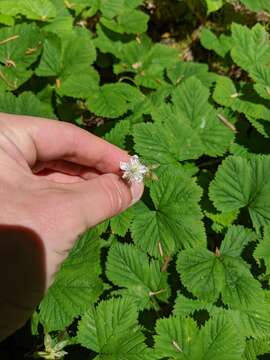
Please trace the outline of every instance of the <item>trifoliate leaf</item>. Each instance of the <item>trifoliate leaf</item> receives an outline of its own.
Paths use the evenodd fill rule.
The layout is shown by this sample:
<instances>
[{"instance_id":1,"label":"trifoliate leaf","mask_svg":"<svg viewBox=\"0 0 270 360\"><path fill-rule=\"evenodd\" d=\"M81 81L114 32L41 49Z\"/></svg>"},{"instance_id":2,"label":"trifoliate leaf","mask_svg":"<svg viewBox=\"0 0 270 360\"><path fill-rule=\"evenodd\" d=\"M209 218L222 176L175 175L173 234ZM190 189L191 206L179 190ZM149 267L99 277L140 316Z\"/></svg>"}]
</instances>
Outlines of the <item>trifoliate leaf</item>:
<instances>
[{"instance_id":1,"label":"trifoliate leaf","mask_svg":"<svg viewBox=\"0 0 270 360\"><path fill-rule=\"evenodd\" d=\"M85 313L79 323L79 328L77 337L80 344L87 348L99 353L99 359L118 360L141 360L148 359L147 355L149 350L144 342L144 336L138 324L138 311L134 302L126 298L113 298L106 301L102 301L96 308L92 308Z\"/></svg>"},{"instance_id":2,"label":"trifoliate leaf","mask_svg":"<svg viewBox=\"0 0 270 360\"><path fill-rule=\"evenodd\" d=\"M154 204L154 210L147 207L141 207L135 215L131 230L136 245L154 256L167 255L171 255L181 248L186 248L200 246L205 244L205 235L203 225L201 221L202 215L198 203L201 196L201 189L182 171L166 172L160 177L159 181L153 183L150 191L150 195Z\"/></svg>"},{"instance_id":3,"label":"trifoliate leaf","mask_svg":"<svg viewBox=\"0 0 270 360\"><path fill-rule=\"evenodd\" d=\"M182 251L179 255L177 263L177 269L180 274L181 280L188 289L201 300L216 302L221 292L224 303L233 306L255 306L258 297L262 296L262 290L259 283L254 279L248 269L247 264L240 259L240 255L245 245L256 238L253 233L241 227L232 226L227 233L220 249L215 254L206 249L189 249Z\"/></svg>"},{"instance_id":4,"label":"trifoliate leaf","mask_svg":"<svg viewBox=\"0 0 270 360\"><path fill-rule=\"evenodd\" d=\"M244 350L244 342L242 337L238 335L237 331L232 322L221 313L208 321L205 326L199 330L193 320L189 318L183 318L179 316L171 317L167 319L158 320L156 327L155 346L155 352L158 356L163 358L168 356L172 359L182 360L187 359L206 360L239 360Z\"/></svg>"},{"instance_id":5,"label":"trifoliate leaf","mask_svg":"<svg viewBox=\"0 0 270 360\"><path fill-rule=\"evenodd\" d=\"M169 294L169 288L167 282L167 272L161 272L161 262L158 260L149 260L148 255L132 245L124 245L117 243L110 248L106 267L107 269L106 274L109 280L113 282L117 286L125 288L121 293L130 297L136 302L137 306L141 309L154 307L156 298L163 301L167 299Z\"/></svg>"},{"instance_id":6,"label":"trifoliate leaf","mask_svg":"<svg viewBox=\"0 0 270 360\"><path fill-rule=\"evenodd\" d=\"M209 195L215 206L218 210L226 212L240 209L244 207L248 208L254 227L258 229L262 226L270 224L269 207L270 209L269 186L270 156L265 156L254 155L248 159L240 157L228 157L219 168L213 181L210 186Z\"/></svg>"},{"instance_id":7,"label":"trifoliate leaf","mask_svg":"<svg viewBox=\"0 0 270 360\"><path fill-rule=\"evenodd\" d=\"M209 91L196 78L192 77L187 79L184 83L179 85L172 95L173 104L172 108L165 104L152 113L153 117L157 123L139 124L134 127L135 150L150 162L156 162L163 165L174 164L180 161L199 158L202 154L207 154L211 156L215 156L223 154L229 146L234 136L233 132L229 129L219 120L217 111L208 103Z\"/></svg>"},{"instance_id":8,"label":"trifoliate leaf","mask_svg":"<svg viewBox=\"0 0 270 360\"><path fill-rule=\"evenodd\" d=\"M76 316L80 315L92 304L96 302L103 289L102 283L99 275L101 271L99 262L100 252L100 240L96 232L93 230L86 233L77 244L70 254L68 258L63 264L60 270L57 274L53 284L49 289L45 297L42 301L39 307L40 311L39 316L41 322L47 331L58 330L63 330L65 326L69 325Z\"/></svg>"},{"instance_id":9,"label":"trifoliate leaf","mask_svg":"<svg viewBox=\"0 0 270 360\"><path fill-rule=\"evenodd\" d=\"M132 109L134 105L144 99L144 95L136 88L130 85L123 83L117 83L113 84L107 84L100 87L96 92L92 92L91 96L88 97L87 104L89 110L93 112L98 116L106 117L111 118L115 118L120 116L126 113L127 111Z\"/></svg>"}]
</instances>

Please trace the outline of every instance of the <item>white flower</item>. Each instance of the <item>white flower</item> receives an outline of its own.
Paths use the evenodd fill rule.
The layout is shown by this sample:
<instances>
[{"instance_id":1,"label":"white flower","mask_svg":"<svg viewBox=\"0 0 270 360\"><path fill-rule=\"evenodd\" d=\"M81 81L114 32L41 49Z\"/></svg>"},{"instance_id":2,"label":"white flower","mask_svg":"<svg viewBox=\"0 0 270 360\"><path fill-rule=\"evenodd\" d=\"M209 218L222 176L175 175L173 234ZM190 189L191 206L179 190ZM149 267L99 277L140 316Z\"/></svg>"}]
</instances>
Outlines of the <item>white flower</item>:
<instances>
[{"instance_id":1,"label":"white flower","mask_svg":"<svg viewBox=\"0 0 270 360\"><path fill-rule=\"evenodd\" d=\"M141 164L138 155L133 155L128 162L120 162L120 168L123 172L122 178L126 179L130 182L140 183L143 182L145 176L149 170L148 169L145 165Z\"/></svg>"}]
</instances>

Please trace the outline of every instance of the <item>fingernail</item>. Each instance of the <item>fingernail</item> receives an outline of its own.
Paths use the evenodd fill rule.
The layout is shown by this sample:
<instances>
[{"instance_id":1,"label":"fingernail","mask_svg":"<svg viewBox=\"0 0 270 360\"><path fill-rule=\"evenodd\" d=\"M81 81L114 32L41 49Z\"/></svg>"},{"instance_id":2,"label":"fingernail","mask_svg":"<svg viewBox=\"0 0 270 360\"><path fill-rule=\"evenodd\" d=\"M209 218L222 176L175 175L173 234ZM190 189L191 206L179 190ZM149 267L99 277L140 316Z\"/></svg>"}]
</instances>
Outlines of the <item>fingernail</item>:
<instances>
[{"instance_id":1,"label":"fingernail","mask_svg":"<svg viewBox=\"0 0 270 360\"><path fill-rule=\"evenodd\" d=\"M132 200L131 206L132 205L139 201L143 193L144 189L144 185L141 183L135 183L135 182L131 184L131 188Z\"/></svg>"}]
</instances>

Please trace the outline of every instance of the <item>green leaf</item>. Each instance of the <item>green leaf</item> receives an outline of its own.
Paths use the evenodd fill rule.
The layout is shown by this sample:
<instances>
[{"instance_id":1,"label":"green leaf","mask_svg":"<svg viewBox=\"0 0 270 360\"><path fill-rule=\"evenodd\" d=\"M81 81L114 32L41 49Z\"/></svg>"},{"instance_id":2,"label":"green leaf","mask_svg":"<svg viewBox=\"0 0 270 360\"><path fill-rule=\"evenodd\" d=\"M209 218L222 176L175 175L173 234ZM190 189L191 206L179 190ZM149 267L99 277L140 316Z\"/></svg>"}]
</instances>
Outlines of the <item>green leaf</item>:
<instances>
[{"instance_id":1,"label":"green leaf","mask_svg":"<svg viewBox=\"0 0 270 360\"><path fill-rule=\"evenodd\" d=\"M130 85L123 83L116 83L114 84L106 84L100 87L98 91L94 92L89 96L87 101L87 105L90 111L94 112L98 116L112 118L116 118L126 113L128 110L132 110L133 106L137 103L143 100L144 96L138 89Z\"/></svg>"},{"instance_id":2,"label":"green leaf","mask_svg":"<svg viewBox=\"0 0 270 360\"><path fill-rule=\"evenodd\" d=\"M110 248L106 268L106 274L109 280L119 287L125 288L126 289L119 292L125 296L127 295L135 301L139 309L155 307L156 298L165 301L170 293L167 281L167 276L166 272L161 272L161 262L157 260L149 260L147 254L138 249L134 246L125 244L125 245L117 243Z\"/></svg>"},{"instance_id":3,"label":"green leaf","mask_svg":"<svg viewBox=\"0 0 270 360\"><path fill-rule=\"evenodd\" d=\"M233 138L232 132L227 128L217 118L217 114L208 102L209 92L201 83L200 81L195 78L190 78L181 85L177 87L176 91L173 94L172 98L177 115L181 118L183 122L188 122L198 135L200 139L205 153L211 156L222 155L226 149L226 148Z\"/></svg>"},{"instance_id":4,"label":"green leaf","mask_svg":"<svg viewBox=\"0 0 270 360\"><path fill-rule=\"evenodd\" d=\"M113 31L123 34L124 33L136 34L145 32L147 29L147 23L149 18L148 15L140 11L136 10L132 10L118 15L117 20L109 19L102 17L101 18L100 22L106 27Z\"/></svg>"},{"instance_id":5,"label":"green leaf","mask_svg":"<svg viewBox=\"0 0 270 360\"><path fill-rule=\"evenodd\" d=\"M61 74L63 77L68 76L74 73L79 73L89 69L90 65L96 60L96 51L92 40L88 30L84 28L79 27L75 27L72 33L63 41L62 68L62 72Z\"/></svg>"},{"instance_id":6,"label":"green leaf","mask_svg":"<svg viewBox=\"0 0 270 360\"><path fill-rule=\"evenodd\" d=\"M263 240L257 245L257 246L253 254L256 260L261 259L263 259L266 269L266 274L270 274L270 244L269 240L270 234L270 227L269 225L264 228Z\"/></svg>"},{"instance_id":7,"label":"green leaf","mask_svg":"<svg viewBox=\"0 0 270 360\"><path fill-rule=\"evenodd\" d=\"M223 106L230 107L231 109L240 113L244 113L248 118L260 119L264 119L270 122L270 112L268 107L261 103L257 103L253 100L245 97L242 93L237 90L233 82L230 78L226 77L220 77L217 82L216 87L214 91L213 97L215 101L219 104ZM253 98L257 95L254 92Z\"/></svg>"},{"instance_id":8,"label":"green leaf","mask_svg":"<svg viewBox=\"0 0 270 360\"><path fill-rule=\"evenodd\" d=\"M47 331L62 330L72 322L73 318L79 316L88 309L89 305L96 302L103 289L103 285L99 277L101 271L99 262L100 252L100 240L96 232L93 230L86 233L77 244L70 254L68 258L63 264L60 270L57 274L53 284L49 289L45 297L42 301L39 307L40 311L39 316L41 322Z\"/></svg>"},{"instance_id":9,"label":"green leaf","mask_svg":"<svg viewBox=\"0 0 270 360\"><path fill-rule=\"evenodd\" d=\"M268 1L269 0L240 0L242 4L243 4L248 8L253 11L265 11L263 10L270 12L270 5Z\"/></svg>"},{"instance_id":10,"label":"green leaf","mask_svg":"<svg viewBox=\"0 0 270 360\"><path fill-rule=\"evenodd\" d=\"M254 67L250 73L250 75L256 82L255 86L254 87L258 94L267 100L269 100L270 98L270 70L265 66L259 65L255 67Z\"/></svg>"},{"instance_id":11,"label":"green leaf","mask_svg":"<svg viewBox=\"0 0 270 360\"><path fill-rule=\"evenodd\" d=\"M222 34L219 38L209 29L205 28L203 28L200 38L201 43L204 48L215 51L219 56L224 57L231 49L232 45L232 41L231 37Z\"/></svg>"},{"instance_id":12,"label":"green leaf","mask_svg":"<svg viewBox=\"0 0 270 360\"><path fill-rule=\"evenodd\" d=\"M269 35L265 29L262 25L258 23L251 30L246 26L239 25L234 23L232 26L232 33L233 47L231 53L231 55L235 63L245 70L249 71L254 68L254 66L262 65L266 65L270 62L270 58Z\"/></svg>"},{"instance_id":13,"label":"green leaf","mask_svg":"<svg viewBox=\"0 0 270 360\"><path fill-rule=\"evenodd\" d=\"M125 236L129 228L134 216L133 209L134 208L129 208L129 209L116 216L114 216L111 220L110 218L110 223L111 229L113 234L116 234L123 237Z\"/></svg>"},{"instance_id":14,"label":"green leaf","mask_svg":"<svg viewBox=\"0 0 270 360\"><path fill-rule=\"evenodd\" d=\"M130 134L130 128L131 130L130 121L128 120L120 120L122 121L118 121L115 125L109 132L105 134L104 138L109 142L116 145L121 148L125 150L125 144L126 136Z\"/></svg>"},{"instance_id":15,"label":"green leaf","mask_svg":"<svg viewBox=\"0 0 270 360\"><path fill-rule=\"evenodd\" d=\"M244 356L244 359L247 360L257 360L258 358L257 356L265 354L270 352L270 341L269 337L265 337L267 338L259 339L251 339L247 340L246 345Z\"/></svg>"},{"instance_id":16,"label":"green leaf","mask_svg":"<svg viewBox=\"0 0 270 360\"><path fill-rule=\"evenodd\" d=\"M231 321L232 321L239 334L243 337L249 337L251 336L258 339L268 336L268 330L270 325L269 304L265 299L264 293L263 295L258 301L256 305L251 307L239 306L227 310L221 307L218 307L211 302L189 299L180 294L177 297L174 309L174 315L181 316L193 315L195 311L206 310L209 314L210 317L214 317L222 313Z\"/></svg>"},{"instance_id":17,"label":"green leaf","mask_svg":"<svg viewBox=\"0 0 270 360\"><path fill-rule=\"evenodd\" d=\"M178 294L175 303L173 313L173 315L178 316L184 317L188 315L193 315L195 311L203 310L207 310L211 316L221 310L211 303L206 301L197 300L191 299L186 297L181 294Z\"/></svg>"},{"instance_id":18,"label":"green leaf","mask_svg":"<svg viewBox=\"0 0 270 360\"><path fill-rule=\"evenodd\" d=\"M266 337L269 335L270 317L269 313L270 309L270 304L265 301L263 296L257 299L257 303L256 306L248 307L247 308L243 307L228 310L226 315L232 320L239 332L242 336L251 337L257 339L261 339Z\"/></svg>"},{"instance_id":19,"label":"green leaf","mask_svg":"<svg viewBox=\"0 0 270 360\"><path fill-rule=\"evenodd\" d=\"M131 72L136 74L135 79L136 84L155 89L159 87L162 83L165 83L164 78L164 73L165 69L177 64L179 60L179 54L177 50L161 44L157 44L153 45L151 40L145 35L141 37L140 41L132 41L121 46L118 56L121 61L113 67L116 74L123 72Z\"/></svg>"},{"instance_id":20,"label":"green leaf","mask_svg":"<svg viewBox=\"0 0 270 360\"><path fill-rule=\"evenodd\" d=\"M188 249L181 252L178 257L177 265L177 269L180 274L183 284L196 296L202 300L215 302L221 294L224 303L234 307L243 307L255 306L263 293L259 283L253 278L246 263L240 257L241 252L247 243L254 240L255 238L253 233L241 227L233 226L229 228L219 251L215 254L206 249Z\"/></svg>"},{"instance_id":21,"label":"green leaf","mask_svg":"<svg viewBox=\"0 0 270 360\"><path fill-rule=\"evenodd\" d=\"M234 226L234 225L229 227L224 239L221 245L220 249L222 254L228 256L234 257L241 256L242 251L249 242L257 240L256 239L256 234L252 231L249 229L247 229L242 226Z\"/></svg>"},{"instance_id":22,"label":"green leaf","mask_svg":"<svg viewBox=\"0 0 270 360\"><path fill-rule=\"evenodd\" d=\"M134 127L135 150L150 162L157 162L162 165L175 164L179 161L191 159L196 159L205 154L212 156L222 155L226 151L234 137L233 132L226 127L218 118L218 113L208 102L209 93L208 89L203 86L200 81L193 77L186 80L183 84L180 84L172 94L173 106L163 105L153 112L153 117L156 123L152 124L139 124Z\"/></svg>"},{"instance_id":23,"label":"green leaf","mask_svg":"<svg viewBox=\"0 0 270 360\"><path fill-rule=\"evenodd\" d=\"M48 0L17 0L19 3L20 9L20 13L21 13L27 17L27 18L35 20L47 21L47 20L55 17L56 15L56 9L52 1Z\"/></svg>"},{"instance_id":24,"label":"green leaf","mask_svg":"<svg viewBox=\"0 0 270 360\"><path fill-rule=\"evenodd\" d=\"M64 40L55 34L49 33L46 38L44 43L44 47L40 63L35 73L39 76L57 76L64 80L68 77L72 75L87 71L89 73L90 66L95 59L96 55L95 48L87 30L82 28L77 28Z\"/></svg>"},{"instance_id":25,"label":"green leaf","mask_svg":"<svg viewBox=\"0 0 270 360\"><path fill-rule=\"evenodd\" d=\"M244 340L239 334L236 327L234 326L233 322L228 319L224 314L219 314L219 315L208 321L204 327L199 334L198 345L197 349L194 345L194 351L192 348L191 358L213 360L217 359L222 360L235 360L240 359L240 357L243 352L245 344Z\"/></svg>"},{"instance_id":26,"label":"green leaf","mask_svg":"<svg viewBox=\"0 0 270 360\"><path fill-rule=\"evenodd\" d=\"M98 24L96 30L97 36L93 41L95 45L102 53L107 54L105 53L110 53L117 57L117 58L120 56L121 50L124 45L121 40L123 39L118 34L110 32L109 30L104 27L100 26L100 24Z\"/></svg>"},{"instance_id":27,"label":"green leaf","mask_svg":"<svg viewBox=\"0 0 270 360\"><path fill-rule=\"evenodd\" d=\"M218 257L206 249L200 248L202 249L187 249L179 254L177 265L177 269L180 274L183 283L194 295L203 300L210 301L216 301L222 289L223 289L225 280L224 275L224 268Z\"/></svg>"},{"instance_id":28,"label":"green leaf","mask_svg":"<svg viewBox=\"0 0 270 360\"><path fill-rule=\"evenodd\" d=\"M126 0L114 0L113 2L109 0L100 0L100 10L103 16L101 18L101 23L108 28L113 31L121 33L133 33L135 34L145 32L147 29L148 15L140 11L135 9L139 5L144 1L138 0L132 0L134 1Z\"/></svg>"},{"instance_id":29,"label":"green leaf","mask_svg":"<svg viewBox=\"0 0 270 360\"><path fill-rule=\"evenodd\" d=\"M170 357L170 359L187 359L189 355L190 349L190 345L194 340L198 333L198 329L194 320L190 318L174 317L172 316L167 319L161 319L157 321L156 327L155 344L154 350L158 358Z\"/></svg>"},{"instance_id":30,"label":"green leaf","mask_svg":"<svg viewBox=\"0 0 270 360\"><path fill-rule=\"evenodd\" d=\"M100 359L121 360L142 360L147 359L148 350L144 342L144 336L141 331L137 321L138 313L135 303L128 298L113 298L109 300L100 302L96 309L92 308L85 313L79 323L79 328L77 337L80 344L87 348L92 350L100 354Z\"/></svg>"},{"instance_id":31,"label":"green leaf","mask_svg":"<svg viewBox=\"0 0 270 360\"><path fill-rule=\"evenodd\" d=\"M136 245L154 256L166 255L171 255L181 248L187 248L205 245L205 235L203 225L201 221L202 215L198 203L201 196L201 190L183 171L177 170L173 172L168 172L163 174L158 181L151 186L150 195L154 205L154 209L150 209L146 206L140 208L135 216L131 229L132 234Z\"/></svg>"},{"instance_id":32,"label":"green leaf","mask_svg":"<svg viewBox=\"0 0 270 360\"><path fill-rule=\"evenodd\" d=\"M40 63L35 73L39 76L56 76L60 74L62 66L61 62L62 52L62 48L61 39L55 34L48 34L44 42L42 55Z\"/></svg>"},{"instance_id":33,"label":"green leaf","mask_svg":"<svg viewBox=\"0 0 270 360\"><path fill-rule=\"evenodd\" d=\"M239 208L247 207L252 221L255 228L258 229L262 226L267 225L270 223L269 211L270 207L269 188L270 184L268 180L269 179L270 163L270 156L265 156L254 155L249 159L238 157L228 157L219 168L213 181L210 186L209 195L215 206L218 210L226 212L241 209Z\"/></svg>"},{"instance_id":34,"label":"green leaf","mask_svg":"<svg viewBox=\"0 0 270 360\"><path fill-rule=\"evenodd\" d=\"M33 24L20 24L13 27L4 27L0 29L0 42L2 42L0 46L0 87L11 90L16 90L19 86L30 78L32 74L28 69L31 64L35 62L40 53L42 36L38 27Z\"/></svg>"},{"instance_id":35,"label":"green leaf","mask_svg":"<svg viewBox=\"0 0 270 360\"><path fill-rule=\"evenodd\" d=\"M155 353L160 357L170 357L170 359L185 360L183 359L210 360L239 360L244 350L244 340L238 335L237 331L232 322L221 313L208 321L205 326L199 330L196 326L195 322L189 318L175 317L171 317L167 319L158 320L156 327L155 346Z\"/></svg>"},{"instance_id":36,"label":"green leaf","mask_svg":"<svg viewBox=\"0 0 270 360\"><path fill-rule=\"evenodd\" d=\"M0 14L0 23L8 26L14 26L15 22L13 17L9 15Z\"/></svg>"},{"instance_id":37,"label":"green leaf","mask_svg":"<svg viewBox=\"0 0 270 360\"><path fill-rule=\"evenodd\" d=\"M48 0L0 0L0 12L6 15L11 15L13 16L18 14L22 14L27 18L33 20L48 21L56 16L56 9L52 1Z\"/></svg>"},{"instance_id":38,"label":"green leaf","mask_svg":"<svg viewBox=\"0 0 270 360\"><path fill-rule=\"evenodd\" d=\"M213 214L206 211L205 214L207 217L213 221L213 225L212 226L213 230L217 232L221 232L226 228L232 224L237 218L239 214L239 211L237 210L235 211L223 213L217 213Z\"/></svg>"},{"instance_id":39,"label":"green leaf","mask_svg":"<svg viewBox=\"0 0 270 360\"><path fill-rule=\"evenodd\" d=\"M57 89L57 93L61 96L67 96L77 98L81 98L85 99L90 96L93 92L98 91L99 83L99 74L94 68L89 66L89 68L85 69L83 73L79 72L79 73L74 72L69 76L64 78L62 82L61 80Z\"/></svg>"},{"instance_id":40,"label":"green leaf","mask_svg":"<svg viewBox=\"0 0 270 360\"><path fill-rule=\"evenodd\" d=\"M190 62L178 62L167 68L167 75L174 85L178 85L180 83L193 76L200 80L203 85L207 87L210 87L216 79L217 75L209 72L207 64L193 62L189 61Z\"/></svg>"},{"instance_id":41,"label":"green leaf","mask_svg":"<svg viewBox=\"0 0 270 360\"><path fill-rule=\"evenodd\" d=\"M214 12L218 10L223 6L224 2L223 0L204 0L206 1L207 9L208 14L212 12Z\"/></svg>"},{"instance_id":42,"label":"green leaf","mask_svg":"<svg viewBox=\"0 0 270 360\"><path fill-rule=\"evenodd\" d=\"M53 112L52 107L48 104L40 101L37 96L30 92L25 92L17 97L11 93L4 93L0 94L0 112L8 113L12 114L25 115L36 116L55 119L55 115Z\"/></svg>"}]
</instances>

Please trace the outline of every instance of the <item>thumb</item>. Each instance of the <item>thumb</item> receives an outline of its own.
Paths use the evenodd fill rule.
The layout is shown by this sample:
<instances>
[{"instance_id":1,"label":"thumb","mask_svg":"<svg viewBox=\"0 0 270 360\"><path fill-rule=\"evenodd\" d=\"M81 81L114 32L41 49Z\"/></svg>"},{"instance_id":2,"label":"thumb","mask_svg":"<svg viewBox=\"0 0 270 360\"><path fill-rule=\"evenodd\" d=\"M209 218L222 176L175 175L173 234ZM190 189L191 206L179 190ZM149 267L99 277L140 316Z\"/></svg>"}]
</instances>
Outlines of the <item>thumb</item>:
<instances>
[{"instance_id":1,"label":"thumb","mask_svg":"<svg viewBox=\"0 0 270 360\"><path fill-rule=\"evenodd\" d=\"M78 209L81 209L81 214L88 228L94 226L99 223L122 212L140 199L143 193L144 187L143 183L133 183L129 184L123 181L121 177L115 174L103 174L91 180L80 183L74 184L75 196L75 200L78 204Z\"/></svg>"}]
</instances>

